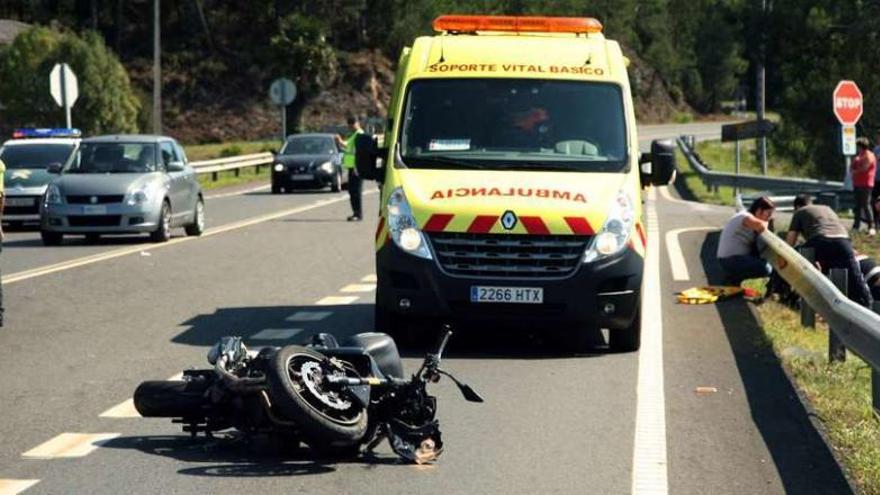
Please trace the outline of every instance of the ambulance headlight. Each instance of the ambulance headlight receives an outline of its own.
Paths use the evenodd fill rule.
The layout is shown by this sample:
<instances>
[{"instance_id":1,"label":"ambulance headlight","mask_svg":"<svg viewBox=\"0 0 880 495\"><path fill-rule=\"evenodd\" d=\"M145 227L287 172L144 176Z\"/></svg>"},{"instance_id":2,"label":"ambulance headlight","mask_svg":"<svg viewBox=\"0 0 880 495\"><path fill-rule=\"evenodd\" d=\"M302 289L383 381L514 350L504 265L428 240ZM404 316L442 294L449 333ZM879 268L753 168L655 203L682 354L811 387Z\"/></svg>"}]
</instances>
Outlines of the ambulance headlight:
<instances>
[{"instance_id":1,"label":"ambulance headlight","mask_svg":"<svg viewBox=\"0 0 880 495\"><path fill-rule=\"evenodd\" d=\"M618 254L626 247L635 222L635 211L632 199L629 194L620 190L609 208L607 217L602 229L597 233L584 255L583 261L587 263Z\"/></svg>"},{"instance_id":2,"label":"ambulance headlight","mask_svg":"<svg viewBox=\"0 0 880 495\"><path fill-rule=\"evenodd\" d=\"M419 229L402 188L396 188L390 195L386 207L386 219L391 237L395 244L407 253L426 259L433 259L423 233Z\"/></svg>"}]
</instances>

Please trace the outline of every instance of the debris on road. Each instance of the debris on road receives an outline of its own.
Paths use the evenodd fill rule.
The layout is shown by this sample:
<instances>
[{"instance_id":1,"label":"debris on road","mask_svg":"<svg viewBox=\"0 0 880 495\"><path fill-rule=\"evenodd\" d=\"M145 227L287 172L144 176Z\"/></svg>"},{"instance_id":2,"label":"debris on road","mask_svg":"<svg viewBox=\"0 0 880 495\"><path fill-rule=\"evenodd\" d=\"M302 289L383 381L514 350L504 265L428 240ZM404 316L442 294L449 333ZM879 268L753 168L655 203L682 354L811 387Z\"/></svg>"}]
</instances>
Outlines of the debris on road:
<instances>
[{"instance_id":1,"label":"debris on road","mask_svg":"<svg viewBox=\"0 0 880 495\"><path fill-rule=\"evenodd\" d=\"M702 395L713 394L718 392L718 389L716 387L706 386L698 386L700 387L696 387L695 391L698 395Z\"/></svg>"}]
</instances>

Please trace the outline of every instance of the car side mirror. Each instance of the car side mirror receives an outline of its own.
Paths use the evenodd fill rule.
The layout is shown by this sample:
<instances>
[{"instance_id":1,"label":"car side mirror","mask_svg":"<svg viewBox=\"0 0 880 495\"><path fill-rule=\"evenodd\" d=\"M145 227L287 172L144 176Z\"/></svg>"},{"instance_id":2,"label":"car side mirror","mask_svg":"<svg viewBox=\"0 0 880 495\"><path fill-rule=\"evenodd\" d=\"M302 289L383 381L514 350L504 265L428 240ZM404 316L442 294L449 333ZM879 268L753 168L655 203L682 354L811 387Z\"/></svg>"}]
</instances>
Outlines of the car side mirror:
<instances>
[{"instance_id":1,"label":"car side mirror","mask_svg":"<svg viewBox=\"0 0 880 495\"><path fill-rule=\"evenodd\" d=\"M61 174L63 168L62 164L57 162L54 162L47 165L47 173L54 174Z\"/></svg>"},{"instance_id":2,"label":"car side mirror","mask_svg":"<svg viewBox=\"0 0 880 495\"><path fill-rule=\"evenodd\" d=\"M367 134L360 134L356 136L355 147L355 164L358 174L363 178L370 180L380 180L380 169L378 166L378 159L382 150L378 145L376 138Z\"/></svg>"},{"instance_id":3,"label":"car side mirror","mask_svg":"<svg viewBox=\"0 0 880 495\"><path fill-rule=\"evenodd\" d=\"M181 161L172 161L168 163L166 168L168 172L181 172L185 170L185 164Z\"/></svg>"},{"instance_id":4,"label":"car side mirror","mask_svg":"<svg viewBox=\"0 0 880 495\"><path fill-rule=\"evenodd\" d=\"M667 185L674 181L677 172L676 157L674 147L672 140L654 140L651 144L651 149L650 153L643 153L640 158L640 174L643 184L650 184L658 186Z\"/></svg>"}]
</instances>

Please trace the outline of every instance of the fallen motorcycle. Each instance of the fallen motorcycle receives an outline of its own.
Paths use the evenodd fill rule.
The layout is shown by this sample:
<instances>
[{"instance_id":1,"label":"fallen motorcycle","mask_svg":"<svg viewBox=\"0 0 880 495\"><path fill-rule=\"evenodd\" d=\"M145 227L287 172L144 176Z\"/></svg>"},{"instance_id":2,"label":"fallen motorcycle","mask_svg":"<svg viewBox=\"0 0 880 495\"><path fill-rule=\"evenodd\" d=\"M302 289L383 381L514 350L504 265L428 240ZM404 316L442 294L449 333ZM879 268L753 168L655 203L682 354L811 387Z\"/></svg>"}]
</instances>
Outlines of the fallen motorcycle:
<instances>
[{"instance_id":1,"label":"fallen motorcycle","mask_svg":"<svg viewBox=\"0 0 880 495\"><path fill-rule=\"evenodd\" d=\"M297 442L301 440L319 454L337 456L356 456L362 451L371 452L386 438L394 453L407 462L422 464L433 461L444 450L436 414L436 398L427 393L426 384L438 382L442 374L449 377L469 402L483 402L482 397L471 388L440 368L441 358L452 332L446 328L436 352L428 353L419 370L409 379L405 379L401 360L394 340L384 333L363 333L355 335L340 343L331 334L317 334L307 346L266 347L257 352L248 350L240 337L223 337L207 354L213 369L184 371L182 381L144 381L134 392L134 406L143 417L169 417L194 437L201 433L209 437L215 432L234 428L245 434L269 434Z\"/></svg>"}]
</instances>

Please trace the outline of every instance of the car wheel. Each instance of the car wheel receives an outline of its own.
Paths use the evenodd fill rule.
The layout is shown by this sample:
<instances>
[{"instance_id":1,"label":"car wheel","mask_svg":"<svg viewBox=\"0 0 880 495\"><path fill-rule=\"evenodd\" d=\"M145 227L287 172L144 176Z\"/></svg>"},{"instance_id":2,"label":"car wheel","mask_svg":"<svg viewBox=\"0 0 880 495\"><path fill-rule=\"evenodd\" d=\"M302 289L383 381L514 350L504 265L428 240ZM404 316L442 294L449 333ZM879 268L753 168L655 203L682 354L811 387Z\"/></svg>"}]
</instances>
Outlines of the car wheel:
<instances>
[{"instance_id":1,"label":"car wheel","mask_svg":"<svg viewBox=\"0 0 880 495\"><path fill-rule=\"evenodd\" d=\"M609 341L609 346L612 351L619 352L631 352L636 351L640 348L641 338L641 312L639 310L630 326L624 329L610 330Z\"/></svg>"},{"instance_id":2,"label":"car wheel","mask_svg":"<svg viewBox=\"0 0 880 495\"><path fill-rule=\"evenodd\" d=\"M185 227L185 231L188 236L199 236L204 232L205 222L205 211L204 202L201 197L197 201L194 213L193 222Z\"/></svg>"},{"instance_id":3,"label":"car wheel","mask_svg":"<svg viewBox=\"0 0 880 495\"><path fill-rule=\"evenodd\" d=\"M342 188L342 172L338 169L331 185L331 192L340 192Z\"/></svg>"},{"instance_id":4,"label":"car wheel","mask_svg":"<svg viewBox=\"0 0 880 495\"><path fill-rule=\"evenodd\" d=\"M171 209L168 202L164 200L160 213L157 228L150 235L151 240L154 242L167 242L171 237Z\"/></svg>"},{"instance_id":5,"label":"car wheel","mask_svg":"<svg viewBox=\"0 0 880 495\"><path fill-rule=\"evenodd\" d=\"M63 234L56 232L47 231L43 230L41 233L41 238L44 245L49 246L57 246L62 244L63 240Z\"/></svg>"},{"instance_id":6,"label":"car wheel","mask_svg":"<svg viewBox=\"0 0 880 495\"><path fill-rule=\"evenodd\" d=\"M271 186L271 190L272 194L279 194L283 192L283 190L281 186L280 185L273 182Z\"/></svg>"},{"instance_id":7,"label":"car wheel","mask_svg":"<svg viewBox=\"0 0 880 495\"><path fill-rule=\"evenodd\" d=\"M285 417L295 421L307 444L318 449L338 449L356 445L366 434L368 425L367 410L354 400L335 390L323 386L322 373L323 363L328 358L313 350L302 346L289 345L278 350L272 358L267 374L270 396L274 405Z\"/></svg>"}]
</instances>

